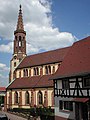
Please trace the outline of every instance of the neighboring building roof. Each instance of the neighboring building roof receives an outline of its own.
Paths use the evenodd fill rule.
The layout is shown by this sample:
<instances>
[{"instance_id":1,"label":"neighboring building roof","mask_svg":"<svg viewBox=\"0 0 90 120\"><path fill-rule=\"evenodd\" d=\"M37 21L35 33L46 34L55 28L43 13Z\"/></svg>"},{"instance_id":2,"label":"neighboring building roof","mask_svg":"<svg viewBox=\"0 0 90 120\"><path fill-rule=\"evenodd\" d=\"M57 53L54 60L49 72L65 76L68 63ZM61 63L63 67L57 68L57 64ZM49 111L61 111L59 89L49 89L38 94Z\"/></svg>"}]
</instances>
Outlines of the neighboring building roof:
<instances>
[{"instance_id":1,"label":"neighboring building roof","mask_svg":"<svg viewBox=\"0 0 90 120\"><path fill-rule=\"evenodd\" d=\"M84 38L84 39L74 43L65 57L61 65L57 71L53 76L51 79L53 78L54 79L58 79L60 78L74 76L79 75L87 73L90 73L90 36L86 38Z\"/></svg>"},{"instance_id":2,"label":"neighboring building roof","mask_svg":"<svg viewBox=\"0 0 90 120\"><path fill-rule=\"evenodd\" d=\"M0 87L0 92L5 91L6 91L6 88L4 87Z\"/></svg>"},{"instance_id":3,"label":"neighboring building roof","mask_svg":"<svg viewBox=\"0 0 90 120\"><path fill-rule=\"evenodd\" d=\"M42 76L36 76L28 77L18 78L13 81L12 84L11 84L6 88L9 89L14 89L27 88L31 88L44 87L53 87L53 81L51 81L48 79L52 76L50 75L44 75Z\"/></svg>"},{"instance_id":4,"label":"neighboring building roof","mask_svg":"<svg viewBox=\"0 0 90 120\"><path fill-rule=\"evenodd\" d=\"M22 68L30 67L40 65L52 63L59 62L63 60L68 51L70 47L65 47L67 48L63 48L59 49L46 52L32 55L25 57L22 62L21 62L17 68L17 69Z\"/></svg>"}]
</instances>

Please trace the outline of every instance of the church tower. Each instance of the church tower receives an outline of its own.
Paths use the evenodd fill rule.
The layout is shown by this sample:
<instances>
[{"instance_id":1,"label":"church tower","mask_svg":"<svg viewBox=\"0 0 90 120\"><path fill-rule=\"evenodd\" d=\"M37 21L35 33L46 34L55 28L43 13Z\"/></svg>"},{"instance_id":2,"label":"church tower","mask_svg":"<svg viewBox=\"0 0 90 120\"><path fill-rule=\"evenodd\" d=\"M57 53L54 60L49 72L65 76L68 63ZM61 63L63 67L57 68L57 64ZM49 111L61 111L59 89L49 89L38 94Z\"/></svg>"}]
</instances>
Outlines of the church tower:
<instances>
[{"instance_id":1,"label":"church tower","mask_svg":"<svg viewBox=\"0 0 90 120\"><path fill-rule=\"evenodd\" d=\"M22 13L21 4L20 7L18 18L17 26L15 31L14 32L14 46L13 55L12 59L10 63L10 71L9 82L10 82L15 79L15 72L14 71L19 64L26 55L26 32L24 30L23 20L22 16Z\"/></svg>"}]
</instances>

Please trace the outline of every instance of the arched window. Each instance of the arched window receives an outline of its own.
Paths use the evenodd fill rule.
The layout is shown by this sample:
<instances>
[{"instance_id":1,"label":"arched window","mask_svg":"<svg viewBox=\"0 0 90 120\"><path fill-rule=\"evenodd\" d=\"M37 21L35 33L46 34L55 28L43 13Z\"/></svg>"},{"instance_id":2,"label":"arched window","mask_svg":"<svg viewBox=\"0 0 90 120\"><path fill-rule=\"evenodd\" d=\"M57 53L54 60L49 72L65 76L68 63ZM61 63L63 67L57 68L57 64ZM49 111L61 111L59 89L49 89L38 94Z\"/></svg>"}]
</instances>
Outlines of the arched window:
<instances>
[{"instance_id":1,"label":"arched window","mask_svg":"<svg viewBox=\"0 0 90 120\"><path fill-rule=\"evenodd\" d=\"M41 91L39 91L38 94L38 102L39 104L43 104L43 96Z\"/></svg>"},{"instance_id":2,"label":"arched window","mask_svg":"<svg viewBox=\"0 0 90 120\"><path fill-rule=\"evenodd\" d=\"M54 92L52 92L51 95L52 106L54 106Z\"/></svg>"},{"instance_id":3,"label":"arched window","mask_svg":"<svg viewBox=\"0 0 90 120\"><path fill-rule=\"evenodd\" d=\"M48 74L48 68L49 67L45 66L45 73Z\"/></svg>"},{"instance_id":4,"label":"arched window","mask_svg":"<svg viewBox=\"0 0 90 120\"><path fill-rule=\"evenodd\" d=\"M23 72L23 76L26 77L28 76L28 69L24 69Z\"/></svg>"},{"instance_id":5,"label":"arched window","mask_svg":"<svg viewBox=\"0 0 90 120\"><path fill-rule=\"evenodd\" d=\"M37 74L38 76L39 74L39 68L38 67L36 68Z\"/></svg>"},{"instance_id":6,"label":"arched window","mask_svg":"<svg viewBox=\"0 0 90 120\"><path fill-rule=\"evenodd\" d=\"M19 36L19 47L21 47L21 36Z\"/></svg>"},{"instance_id":7,"label":"arched window","mask_svg":"<svg viewBox=\"0 0 90 120\"><path fill-rule=\"evenodd\" d=\"M19 71L19 79L21 76L21 71Z\"/></svg>"},{"instance_id":8,"label":"arched window","mask_svg":"<svg viewBox=\"0 0 90 120\"><path fill-rule=\"evenodd\" d=\"M36 68L34 68L33 71L33 75L36 75Z\"/></svg>"},{"instance_id":9,"label":"arched window","mask_svg":"<svg viewBox=\"0 0 90 120\"><path fill-rule=\"evenodd\" d=\"M19 36L19 41L21 41L21 36Z\"/></svg>"},{"instance_id":10,"label":"arched window","mask_svg":"<svg viewBox=\"0 0 90 120\"><path fill-rule=\"evenodd\" d=\"M23 71L23 77L25 77L25 68Z\"/></svg>"},{"instance_id":11,"label":"arched window","mask_svg":"<svg viewBox=\"0 0 90 120\"><path fill-rule=\"evenodd\" d=\"M15 92L15 102L17 105L18 101L18 92Z\"/></svg>"},{"instance_id":12,"label":"arched window","mask_svg":"<svg viewBox=\"0 0 90 120\"><path fill-rule=\"evenodd\" d=\"M28 69L26 69L25 74L25 76L28 76Z\"/></svg>"},{"instance_id":13,"label":"arched window","mask_svg":"<svg viewBox=\"0 0 90 120\"><path fill-rule=\"evenodd\" d=\"M28 90L25 94L25 98L26 104L29 104L29 94Z\"/></svg>"},{"instance_id":14,"label":"arched window","mask_svg":"<svg viewBox=\"0 0 90 120\"><path fill-rule=\"evenodd\" d=\"M48 73L51 74L51 66L49 64L48 69Z\"/></svg>"},{"instance_id":15,"label":"arched window","mask_svg":"<svg viewBox=\"0 0 90 120\"><path fill-rule=\"evenodd\" d=\"M55 66L53 66L52 73L55 73Z\"/></svg>"},{"instance_id":16,"label":"arched window","mask_svg":"<svg viewBox=\"0 0 90 120\"><path fill-rule=\"evenodd\" d=\"M13 75L13 79L17 78L16 77L16 71L14 71Z\"/></svg>"}]
</instances>

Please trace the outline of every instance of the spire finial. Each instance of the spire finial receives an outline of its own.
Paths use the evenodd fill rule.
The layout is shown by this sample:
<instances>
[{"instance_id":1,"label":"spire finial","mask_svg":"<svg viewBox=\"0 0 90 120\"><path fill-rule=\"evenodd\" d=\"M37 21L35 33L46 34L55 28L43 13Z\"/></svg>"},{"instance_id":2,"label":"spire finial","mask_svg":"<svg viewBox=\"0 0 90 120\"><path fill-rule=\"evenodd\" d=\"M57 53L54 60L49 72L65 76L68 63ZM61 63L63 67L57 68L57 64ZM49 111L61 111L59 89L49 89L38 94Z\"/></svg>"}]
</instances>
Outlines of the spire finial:
<instances>
[{"instance_id":1,"label":"spire finial","mask_svg":"<svg viewBox=\"0 0 90 120\"><path fill-rule=\"evenodd\" d=\"M22 7L20 3L20 7L19 14L23 13L22 12L21 7Z\"/></svg>"}]
</instances>

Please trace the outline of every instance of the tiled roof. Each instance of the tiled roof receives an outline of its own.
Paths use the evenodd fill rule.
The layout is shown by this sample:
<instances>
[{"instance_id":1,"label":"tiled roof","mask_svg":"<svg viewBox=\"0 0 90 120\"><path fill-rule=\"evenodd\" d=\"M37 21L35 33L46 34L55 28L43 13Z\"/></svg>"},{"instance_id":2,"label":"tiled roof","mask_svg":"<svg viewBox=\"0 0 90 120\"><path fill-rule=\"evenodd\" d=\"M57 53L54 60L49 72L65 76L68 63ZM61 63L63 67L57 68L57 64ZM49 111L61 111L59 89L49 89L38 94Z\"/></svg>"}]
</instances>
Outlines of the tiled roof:
<instances>
[{"instance_id":1,"label":"tiled roof","mask_svg":"<svg viewBox=\"0 0 90 120\"><path fill-rule=\"evenodd\" d=\"M90 36L84 39L74 43L65 57L61 65L57 71L53 76L51 79L54 78L52 79L56 79L64 77L68 77L82 74L89 73L90 73Z\"/></svg>"},{"instance_id":2,"label":"tiled roof","mask_svg":"<svg viewBox=\"0 0 90 120\"><path fill-rule=\"evenodd\" d=\"M28 77L18 78L11 83L7 88L8 89L16 89L20 88L18 89L23 88L31 88L44 87L52 87L53 85L53 81L51 80L50 82L49 77L50 79L51 75L44 75L42 76L36 76Z\"/></svg>"},{"instance_id":3,"label":"tiled roof","mask_svg":"<svg viewBox=\"0 0 90 120\"><path fill-rule=\"evenodd\" d=\"M4 87L0 87L0 91L6 91L6 88Z\"/></svg>"},{"instance_id":4,"label":"tiled roof","mask_svg":"<svg viewBox=\"0 0 90 120\"><path fill-rule=\"evenodd\" d=\"M22 62L21 62L17 68L17 69L20 68L31 67L32 66L41 65L45 64L58 62L63 60L68 51L70 47L66 47L66 48L59 49L46 52L32 55L25 57Z\"/></svg>"}]
</instances>

